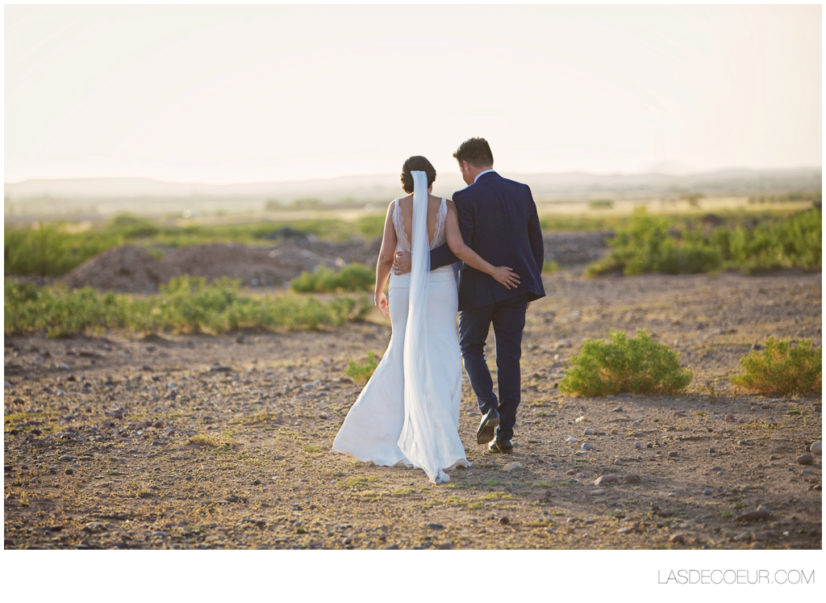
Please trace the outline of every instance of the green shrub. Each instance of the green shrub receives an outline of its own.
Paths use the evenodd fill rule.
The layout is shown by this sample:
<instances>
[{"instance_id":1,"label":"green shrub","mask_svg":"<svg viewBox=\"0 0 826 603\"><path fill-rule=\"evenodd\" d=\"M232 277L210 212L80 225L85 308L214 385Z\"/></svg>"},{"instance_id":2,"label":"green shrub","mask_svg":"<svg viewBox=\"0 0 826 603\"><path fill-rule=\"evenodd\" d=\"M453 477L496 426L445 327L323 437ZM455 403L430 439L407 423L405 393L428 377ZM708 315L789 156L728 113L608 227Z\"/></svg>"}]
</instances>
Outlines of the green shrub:
<instances>
[{"instance_id":1,"label":"green shrub","mask_svg":"<svg viewBox=\"0 0 826 603\"><path fill-rule=\"evenodd\" d=\"M338 271L334 271L324 266L320 266L313 272L304 272L291 281L290 287L293 291L301 293L347 291L363 291L370 290L374 285L375 280L374 271L362 264L352 263L342 268Z\"/></svg>"},{"instance_id":2,"label":"green shrub","mask_svg":"<svg viewBox=\"0 0 826 603\"><path fill-rule=\"evenodd\" d=\"M561 269L557 261L551 260L545 260L543 264L542 273L551 273L559 271Z\"/></svg>"},{"instance_id":3,"label":"green shrub","mask_svg":"<svg viewBox=\"0 0 826 603\"><path fill-rule=\"evenodd\" d=\"M645 330L639 330L635 338L628 339L623 331L610 330L611 342L589 339L585 341L579 354L573 357L569 368L560 383L559 388L563 393L577 393L587 396L600 396L624 392L639 393L671 393L685 388L692 379L692 373L680 367L678 361L679 353L653 341Z\"/></svg>"},{"instance_id":4,"label":"green shrub","mask_svg":"<svg viewBox=\"0 0 826 603\"><path fill-rule=\"evenodd\" d=\"M790 394L821 393L821 366L822 352L821 348L814 349L811 340L799 340L796 346L791 344L796 340L778 340L769 336L762 351L753 351L739 360L746 372L731 377L731 383L760 393L785 395Z\"/></svg>"},{"instance_id":5,"label":"green shrub","mask_svg":"<svg viewBox=\"0 0 826 603\"><path fill-rule=\"evenodd\" d=\"M365 363L361 363L354 361L350 361L346 370L345 374L352 379L359 385L365 385L373 374L379 362L379 358L372 352L368 352Z\"/></svg>"},{"instance_id":6,"label":"green shrub","mask_svg":"<svg viewBox=\"0 0 826 603\"><path fill-rule=\"evenodd\" d=\"M122 243L123 239L116 233L101 233L92 231L79 233L67 233L61 224L47 224L40 223L30 228L6 227L4 235L4 274L19 275L60 276L68 272L99 253Z\"/></svg>"},{"instance_id":7,"label":"green shrub","mask_svg":"<svg viewBox=\"0 0 826 603\"><path fill-rule=\"evenodd\" d=\"M588 202L589 209L610 209L613 207L614 203L611 199L595 199Z\"/></svg>"},{"instance_id":8,"label":"green shrub","mask_svg":"<svg viewBox=\"0 0 826 603\"><path fill-rule=\"evenodd\" d=\"M158 295L138 297L110 292L102 293L90 287L72 289L60 284L49 287L5 280L4 329L6 334L21 334L44 331L51 337L90 332L97 334L111 328L143 332L206 333L220 333L240 328L291 329L316 329L322 326L340 326L350 321L360 320L371 310L369 298L337 297L327 302L290 295L247 297L240 295L240 280L223 278L208 284L205 278L184 276L172 280L162 287Z\"/></svg>"},{"instance_id":9,"label":"green shrub","mask_svg":"<svg viewBox=\"0 0 826 603\"><path fill-rule=\"evenodd\" d=\"M648 215L643 208L638 208L629 223L618 229L615 237L609 240L611 251L608 256L589 265L587 274L593 276L619 270L628 275L647 273L679 274L712 272L722 270L740 270L749 274L770 269L796 267L815 271L821 267L821 211L815 208L778 221L774 220L765 221L751 228L740 225L732 227L720 226L708 232L696 222L678 228L673 220Z\"/></svg>"}]
</instances>

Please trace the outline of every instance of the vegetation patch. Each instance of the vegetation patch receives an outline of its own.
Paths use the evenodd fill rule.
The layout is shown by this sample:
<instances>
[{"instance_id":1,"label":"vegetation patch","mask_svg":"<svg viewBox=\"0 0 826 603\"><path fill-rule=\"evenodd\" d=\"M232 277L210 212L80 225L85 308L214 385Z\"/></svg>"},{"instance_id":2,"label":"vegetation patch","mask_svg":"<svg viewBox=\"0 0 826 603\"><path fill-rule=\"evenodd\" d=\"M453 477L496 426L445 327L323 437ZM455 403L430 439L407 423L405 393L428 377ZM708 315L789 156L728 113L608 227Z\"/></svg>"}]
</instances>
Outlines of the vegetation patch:
<instances>
[{"instance_id":1,"label":"vegetation patch","mask_svg":"<svg viewBox=\"0 0 826 603\"><path fill-rule=\"evenodd\" d=\"M649 215L644 208L638 208L630 222L617 230L616 236L607 241L612 249L608 256L591 264L586 271L591 276L620 271L626 275L649 273L682 274L735 270L750 274L782 268L800 268L813 271L821 268L821 210L817 207L783 219L765 220L755 225L720 226L710 229L698 221L679 227L665 217Z\"/></svg>"},{"instance_id":2,"label":"vegetation patch","mask_svg":"<svg viewBox=\"0 0 826 603\"><path fill-rule=\"evenodd\" d=\"M373 270L362 264L352 263L336 271L334 271L322 265L312 272L304 272L291 281L290 287L294 291L300 293L311 293L345 291L366 291L371 289L374 285L375 278Z\"/></svg>"},{"instance_id":3,"label":"vegetation patch","mask_svg":"<svg viewBox=\"0 0 826 603\"><path fill-rule=\"evenodd\" d=\"M680 354L664 345L653 341L645 330L639 330L636 337L629 339L621 330L610 330L610 341L587 339L579 353L571 359L571 365L558 385L561 392L589 396L601 396L625 392L636 393L673 393L686 387L693 377L691 372L680 367L678 360Z\"/></svg>"},{"instance_id":4,"label":"vegetation patch","mask_svg":"<svg viewBox=\"0 0 826 603\"><path fill-rule=\"evenodd\" d=\"M62 285L42 286L6 279L4 285L5 334L22 334L45 331L51 338L86 333L99 334L107 329L122 329L140 332L207 333L217 334L241 328L286 329L290 330L317 329L323 326L337 327L365 316L371 307L366 295L359 298L340 296L327 302L290 295L244 296L240 294L240 279L221 278L208 284L205 278L181 276L161 286L159 295L143 297L99 291L90 287L72 289Z\"/></svg>"},{"instance_id":5,"label":"vegetation patch","mask_svg":"<svg viewBox=\"0 0 826 603\"><path fill-rule=\"evenodd\" d=\"M361 363L354 361L349 361L345 374L359 385L365 385L373 374L380 360L378 356L372 352L368 352L365 362Z\"/></svg>"},{"instance_id":6,"label":"vegetation patch","mask_svg":"<svg viewBox=\"0 0 826 603\"><path fill-rule=\"evenodd\" d=\"M822 368L821 370L822 349L813 347L811 340L792 340L788 339L778 340L772 336L766 340L763 351L753 351L739 360L745 371L731 378L731 382L738 386L760 393L781 395L821 393Z\"/></svg>"}]
</instances>

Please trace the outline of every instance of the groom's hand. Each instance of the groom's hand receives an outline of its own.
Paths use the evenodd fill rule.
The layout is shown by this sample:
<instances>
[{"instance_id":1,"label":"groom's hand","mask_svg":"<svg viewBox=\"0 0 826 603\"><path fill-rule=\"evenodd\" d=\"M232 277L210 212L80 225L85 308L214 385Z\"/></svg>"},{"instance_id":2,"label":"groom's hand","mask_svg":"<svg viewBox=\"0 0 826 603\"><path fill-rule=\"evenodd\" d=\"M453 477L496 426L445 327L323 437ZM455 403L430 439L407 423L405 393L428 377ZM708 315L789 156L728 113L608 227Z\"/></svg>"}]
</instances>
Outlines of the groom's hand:
<instances>
[{"instance_id":1,"label":"groom's hand","mask_svg":"<svg viewBox=\"0 0 826 603\"><path fill-rule=\"evenodd\" d=\"M411 260L410 253L405 251L397 251L394 259L393 270L394 274L400 275L411 272Z\"/></svg>"}]
</instances>

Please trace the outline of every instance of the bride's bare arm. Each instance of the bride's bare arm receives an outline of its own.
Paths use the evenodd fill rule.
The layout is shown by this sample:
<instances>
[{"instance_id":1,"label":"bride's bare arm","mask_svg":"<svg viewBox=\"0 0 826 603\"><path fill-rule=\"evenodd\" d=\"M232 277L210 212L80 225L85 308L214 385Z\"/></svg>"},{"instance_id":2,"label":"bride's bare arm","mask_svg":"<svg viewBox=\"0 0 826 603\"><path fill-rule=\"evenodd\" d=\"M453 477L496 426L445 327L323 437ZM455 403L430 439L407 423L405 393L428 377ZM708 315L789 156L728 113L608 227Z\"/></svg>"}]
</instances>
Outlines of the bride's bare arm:
<instances>
[{"instance_id":1,"label":"bride's bare arm","mask_svg":"<svg viewBox=\"0 0 826 603\"><path fill-rule=\"evenodd\" d=\"M389 205L386 217L381 245L376 267L376 279L374 293L374 303L386 317L388 314L387 310L388 304L384 291L394 259L397 242L396 234L392 218L395 200Z\"/></svg>"},{"instance_id":2,"label":"bride's bare arm","mask_svg":"<svg viewBox=\"0 0 826 603\"><path fill-rule=\"evenodd\" d=\"M472 249L466 245L462 237L458 222L458 218L455 206L452 201L449 201L446 223L446 237L448 246L454 255L473 268L489 275L508 289L516 287L520 281L519 276L509 267L503 266L495 267L480 256Z\"/></svg>"}]
</instances>

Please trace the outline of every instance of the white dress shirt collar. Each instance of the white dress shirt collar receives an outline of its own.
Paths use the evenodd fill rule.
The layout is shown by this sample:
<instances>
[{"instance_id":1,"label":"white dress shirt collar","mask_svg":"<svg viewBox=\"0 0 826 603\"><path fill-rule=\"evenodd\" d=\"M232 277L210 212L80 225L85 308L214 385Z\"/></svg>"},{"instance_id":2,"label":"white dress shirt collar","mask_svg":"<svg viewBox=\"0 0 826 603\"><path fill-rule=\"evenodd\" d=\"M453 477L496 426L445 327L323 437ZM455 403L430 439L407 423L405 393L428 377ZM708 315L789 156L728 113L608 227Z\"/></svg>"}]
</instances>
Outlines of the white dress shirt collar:
<instances>
[{"instance_id":1,"label":"white dress shirt collar","mask_svg":"<svg viewBox=\"0 0 826 603\"><path fill-rule=\"evenodd\" d=\"M474 184L478 180L481 175L491 172L494 172L493 168L486 170L479 173L474 180Z\"/></svg>"}]
</instances>

